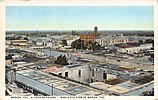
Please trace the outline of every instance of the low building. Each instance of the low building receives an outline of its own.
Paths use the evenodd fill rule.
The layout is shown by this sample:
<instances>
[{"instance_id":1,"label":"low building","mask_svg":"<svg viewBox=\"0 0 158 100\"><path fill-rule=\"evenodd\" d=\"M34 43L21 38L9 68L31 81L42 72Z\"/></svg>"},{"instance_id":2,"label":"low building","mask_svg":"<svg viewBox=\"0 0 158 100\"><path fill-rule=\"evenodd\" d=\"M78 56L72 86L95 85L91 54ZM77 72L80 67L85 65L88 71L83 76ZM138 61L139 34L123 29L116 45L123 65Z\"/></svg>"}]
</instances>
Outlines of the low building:
<instances>
[{"instance_id":1,"label":"low building","mask_svg":"<svg viewBox=\"0 0 158 100\"><path fill-rule=\"evenodd\" d=\"M115 36L117 37L110 36L106 36L108 37L103 37L95 40L102 46L105 46L117 44L124 43L128 43L129 42L128 38L121 36Z\"/></svg>"},{"instance_id":2,"label":"low building","mask_svg":"<svg viewBox=\"0 0 158 100\"><path fill-rule=\"evenodd\" d=\"M103 55L86 54L81 54L81 56L82 58L91 59L99 61L99 63L109 63L118 65L123 66L129 66L134 67L138 69L141 69L149 71L153 71L154 69L154 63L148 60L149 58L148 56L142 57L132 57L128 54L124 55L126 54L118 53L121 55L111 54L107 55L101 54Z\"/></svg>"},{"instance_id":3,"label":"low building","mask_svg":"<svg viewBox=\"0 0 158 100\"><path fill-rule=\"evenodd\" d=\"M90 84L90 86L91 86L98 89L106 91L107 94L109 95L124 96L141 96L144 91L152 91L152 90L154 86L154 81L152 81L148 83L146 83L142 85L137 84L130 81L126 81L115 85L111 85L103 82L95 82Z\"/></svg>"},{"instance_id":4,"label":"low building","mask_svg":"<svg viewBox=\"0 0 158 100\"><path fill-rule=\"evenodd\" d=\"M147 49L151 49L152 48L152 44L142 44L138 46L132 45L128 45L118 46L117 50L118 52L131 54L138 53L143 50Z\"/></svg>"},{"instance_id":5,"label":"low building","mask_svg":"<svg viewBox=\"0 0 158 100\"><path fill-rule=\"evenodd\" d=\"M50 73L53 73L59 75L63 77L65 77L73 80L76 81L83 83L89 83L90 79L89 81L90 77L89 72L89 67L85 64L86 65L76 64L72 64L74 65L69 65L65 66L62 68L55 70Z\"/></svg>"},{"instance_id":6,"label":"low building","mask_svg":"<svg viewBox=\"0 0 158 100\"><path fill-rule=\"evenodd\" d=\"M102 94L102 91L96 89L76 82L56 76L48 74L42 72L29 69L30 70L23 70L19 71L16 73L16 77L15 81L16 83L19 87L23 87L24 89L29 90L35 94L37 95L39 93L48 96L52 96L50 95L57 96L77 96L81 94L83 95L81 96L86 96L87 93L89 93L89 96L99 95Z\"/></svg>"},{"instance_id":7,"label":"low building","mask_svg":"<svg viewBox=\"0 0 158 100\"><path fill-rule=\"evenodd\" d=\"M22 46L26 47L28 44L27 40L11 40L11 45L16 46Z\"/></svg>"},{"instance_id":8,"label":"low building","mask_svg":"<svg viewBox=\"0 0 158 100\"><path fill-rule=\"evenodd\" d=\"M64 38L62 39L67 41L67 45L70 46L71 46L71 43L76 40L80 38L78 35L66 35L65 37L65 35L62 37Z\"/></svg>"},{"instance_id":9,"label":"low building","mask_svg":"<svg viewBox=\"0 0 158 100\"><path fill-rule=\"evenodd\" d=\"M36 45L39 46L52 47L53 47L53 40L51 39L39 39L36 41Z\"/></svg>"}]
</instances>

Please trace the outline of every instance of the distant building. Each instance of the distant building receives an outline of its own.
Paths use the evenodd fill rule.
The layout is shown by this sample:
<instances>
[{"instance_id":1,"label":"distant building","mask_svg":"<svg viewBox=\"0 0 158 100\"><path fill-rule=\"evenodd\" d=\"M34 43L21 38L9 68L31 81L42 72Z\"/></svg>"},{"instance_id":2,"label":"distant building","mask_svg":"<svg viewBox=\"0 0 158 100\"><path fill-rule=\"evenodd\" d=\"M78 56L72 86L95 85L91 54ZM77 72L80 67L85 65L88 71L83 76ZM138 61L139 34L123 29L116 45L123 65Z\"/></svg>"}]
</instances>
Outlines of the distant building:
<instances>
[{"instance_id":1,"label":"distant building","mask_svg":"<svg viewBox=\"0 0 158 100\"><path fill-rule=\"evenodd\" d=\"M97 39L95 40L102 46L104 46L117 44L124 43L128 43L129 39L128 41L128 38L122 36L114 37L106 36L108 37L105 37Z\"/></svg>"},{"instance_id":2,"label":"distant building","mask_svg":"<svg viewBox=\"0 0 158 100\"><path fill-rule=\"evenodd\" d=\"M92 41L90 42L95 41L96 35L92 33L90 34L80 34L80 38L83 42L84 40L84 43L89 43L90 41Z\"/></svg>"},{"instance_id":3,"label":"distant building","mask_svg":"<svg viewBox=\"0 0 158 100\"><path fill-rule=\"evenodd\" d=\"M138 53L143 50L146 49L151 49L152 48L152 44L143 44L138 46L130 45L119 46L117 49L118 52L126 53L131 54Z\"/></svg>"},{"instance_id":4,"label":"distant building","mask_svg":"<svg viewBox=\"0 0 158 100\"><path fill-rule=\"evenodd\" d=\"M53 46L53 40L51 39L38 39L36 42L37 47L38 46L42 46L51 47Z\"/></svg>"},{"instance_id":5,"label":"distant building","mask_svg":"<svg viewBox=\"0 0 158 100\"><path fill-rule=\"evenodd\" d=\"M72 30L72 35L75 35L76 34L76 30Z\"/></svg>"},{"instance_id":6,"label":"distant building","mask_svg":"<svg viewBox=\"0 0 158 100\"><path fill-rule=\"evenodd\" d=\"M84 40L84 43L89 43L91 40L91 42L95 41L96 38L98 34L98 27L94 27L94 33L90 33L80 34L80 38L83 42Z\"/></svg>"},{"instance_id":7,"label":"distant building","mask_svg":"<svg viewBox=\"0 0 158 100\"><path fill-rule=\"evenodd\" d=\"M28 45L28 44L27 40L11 40L11 45L18 46L24 46L24 47Z\"/></svg>"},{"instance_id":8,"label":"distant building","mask_svg":"<svg viewBox=\"0 0 158 100\"><path fill-rule=\"evenodd\" d=\"M95 33L97 37L98 34L98 27L94 27L94 35Z\"/></svg>"},{"instance_id":9,"label":"distant building","mask_svg":"<svg viewBox=\"0 0 158 100\"><path fill-rule=\"evenodd\" d=\"M64 35L63 38L63 40L66 40L68 46L71 46L71 43L76 40L80 38L78 35Z\"/></svg>"}]
</instances>

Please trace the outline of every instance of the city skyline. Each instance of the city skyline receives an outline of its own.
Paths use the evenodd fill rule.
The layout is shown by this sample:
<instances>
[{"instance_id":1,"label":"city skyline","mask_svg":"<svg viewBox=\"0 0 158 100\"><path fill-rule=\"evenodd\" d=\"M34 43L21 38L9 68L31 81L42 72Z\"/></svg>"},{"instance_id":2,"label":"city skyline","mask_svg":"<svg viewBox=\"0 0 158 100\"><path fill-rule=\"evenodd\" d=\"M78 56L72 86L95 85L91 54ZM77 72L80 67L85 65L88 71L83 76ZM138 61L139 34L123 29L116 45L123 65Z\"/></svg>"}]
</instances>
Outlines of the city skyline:
<instances>
[{"instance_id":1,"label":"city skyline","mask_svg":"<svg viewBox=\"0 0 158 100\"><path fill-rule=\"evenodd\" d=\"M96 26L101 30L153 30L153 6L7 6L6 9L6 30L93 30L94 26Z\"/></svg>"}]
</instances>

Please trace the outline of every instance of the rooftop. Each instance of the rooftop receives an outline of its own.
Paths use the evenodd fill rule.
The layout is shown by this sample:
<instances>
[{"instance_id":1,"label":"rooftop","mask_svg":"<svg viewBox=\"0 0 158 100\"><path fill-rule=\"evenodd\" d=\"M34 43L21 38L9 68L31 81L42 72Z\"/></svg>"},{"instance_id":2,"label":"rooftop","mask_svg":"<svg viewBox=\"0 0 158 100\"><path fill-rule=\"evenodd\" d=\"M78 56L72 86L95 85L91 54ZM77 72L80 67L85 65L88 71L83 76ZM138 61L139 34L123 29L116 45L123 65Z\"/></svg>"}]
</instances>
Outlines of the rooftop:
<instances>
[{"instance_id":1,"label":"rooftop","mask_svg":"<svg viewBox=\"0 0 158 100\"><path fill-rule=\"evenodd\" d=\"M75 95L83 94L87 95L86 94L91 92L92 93L98 95L96 94L101 94L101 91L98 90L84 85L74 82L68 80L55 76L47 74L42 72L29 69L30 70L26 70L18 71L17 73L29 78L36 81L40 82L44 84L46 84L50 86L52 86L53 83L53 87L58 89L63 90L67 92ZM28 84L32 84L34 83L30 83ZM26 79L25 81L27 81Z\"/></svg>"},{"instance_id":2,"label":"rooftop","mask_svg":"<svg viewBox=\"0 0 158 100\"><path fill-rule=\"evenodd\" d=\"M53 67L49 67L47 68L42 70L43 72L47 72L47 73L55 71L61 69L61 66L60 68L55 66L51 66Z\"/></svg>"},{"instance_id":3,"label":"rooftop","mask_svg":"<svg viewBox=\"0 0 158 100\"><path fill-rule=\"evenodd\" d=\"M88 32L90 33L80 33L80 35L96 35L92 32Z\"/></svg>"},{"instance_id":4,"label":"rooftop","mask_svg":"<svg viewBox=\"0 0 158 100\"><path fill-rule=\"evenodd\" d=\"M108 88L107 90L115 92L121 94L129 91L129 89L119 86L115 85L115 86Z\"/></svg>"},{"instance_id":5,"label":"rooftop","mask_svg":"<svg viewBox=\"0 0 158 100\"><path fill-rule=\"evenodd\" d=\"M154 77L151 75L146 75L138 77L134 80L132 80L133 83L140 84L140 85L143 84L148 83L154 80Z\"/></svg>"},{"instance_id":6,"label":"rooftop","mask_svg":"<svg viewBox=\"0 0 158 100\"><path fill-rule=\"evenodd\" d=\"M120 79L112 79L108 80L104 80L103 82L107 84L114 85L124 82L124 80Z\"/></svg>"},{"instance_id":7,"label":"rooftop","mask_svg":"<svg viewBox=\"0 0 158 100\"><path fill-rule=\"evenodd\" d=\"M121 36L105 36L107 37L101 37L100 39L112 40L111 39L113 40L116 39L120 40L123 39L127 39L127 37Z\"/></svg>"},{"instance_id":8,"label":"rooftop","mask_svg":"<svg viewBox=\"0 0 158 100\"><path fill-rule=\"evenodd\" d=\"M133 67L128 67L122 66L117 68L120 70L124 70L129 71L135 71L137 69Z\"/></svg>"},{"instance_id":9,"label":"rooftop","mask_svg":"<svg viewBox=\"0 0 158 100\"><path fill-rule=\"evenodd\" d=\"M116 85L119 86L129 89L131 89L139 85L128 81L127 82L123 82L119 84Z\"/></svg>"},{"instance_id":10,"label":"rooftop","mask_svg":"<svg viewBox=\"0 0 158 100\"><path fill-rule=\"evenodd\" d=\"M106 89L111 87L112 85L104 83L105 82L93 82L95 83L90 83L90 86L100 89L106 90Z\"/></svg>"},{"instance_id":11,"label":"rooftop","mask_svg":"<svg viewBox=\"0 0 158 100\"><path fill-rule=\"evenodd\" d=\"M80 64L73 64L71 65L67 65L64 67L71 68L78 67L82 65Z\"/></svg>"}]
</instances>

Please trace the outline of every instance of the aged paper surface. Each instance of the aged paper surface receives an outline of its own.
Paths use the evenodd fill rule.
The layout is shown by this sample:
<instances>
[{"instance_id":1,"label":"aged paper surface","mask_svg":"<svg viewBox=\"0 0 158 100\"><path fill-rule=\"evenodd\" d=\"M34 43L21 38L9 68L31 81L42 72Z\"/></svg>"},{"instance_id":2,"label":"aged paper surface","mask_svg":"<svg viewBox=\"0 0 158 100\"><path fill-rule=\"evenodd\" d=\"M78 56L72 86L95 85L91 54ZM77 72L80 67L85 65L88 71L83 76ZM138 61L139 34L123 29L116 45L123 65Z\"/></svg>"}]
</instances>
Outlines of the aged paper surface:
<instances>
[{"instance_id":1,"label":"aged paper surface","mask_svg":"<svg viewBox=\"0 0 158 100\"><path fill-rule=\"evenodd\" d=\"M157 47L157 41L158 35L157 37L158 31L158 23L157 25L158 19L158 1L156 0L112 0L80 0L76 1L72 0L53 0L55 1L49 0L0 0L0 38L1 36L0 43L0 55L1 61L0 59L1 66L1 70L0 80L1 78L0 87L1 85L0 92L0 100L25 99L23 100L30 99L28 100L33 99L58 99L56 100L65 99L100 99L109 99L107 100L120 99L127 100L128 98L131 99L137 99L144 100L148 99L153 100L157 100L158 98L158 94L157 89L158 91L157 85L157 81L158 77L157 72L158 68L157 67L157 53L158 53L156 49ZM65 97L67 96L55 96L51 97L39 96L36 97L32 96L6 96L5 93L6 88L5 79L5 59L6 53L5 48L6 40L6 35L7 27L6 20L8 16L6 16L6 10L8 6L21 6L22 8L25 6L40 7L38 8L47 6L52 7L56 6L57 7L62 6L85 7L93 7L91 8L98 6L102 7L111 6L111 7L118 6L124 7L127 6L127 7L134 6L144 6L148 7L149 6L153 7L153 27L154 28L150 29L154 31L154 75L154 96L104 96L106 95L100 96L93 96L90 98L83 96L78 96L70 98L71 96ZM57 27L57 30L60 30L60 27ZM51 27L47 29L47 30L51 29ZM77 28L75 29L71 29L73 30L77 30ZM14 19L11 20L14 22ZM46 27L46 23L44 23L45 25ZM41 30L39 29L37 28L37 30ZM127 89L123 90L126 91L126 90ZM70 17L69 15L68 18ZM138 27L140 26L135 26Z\"/></svg>"}]
</instances>

